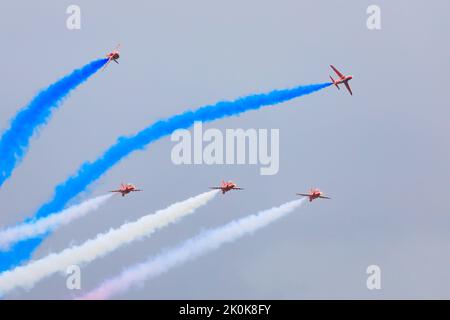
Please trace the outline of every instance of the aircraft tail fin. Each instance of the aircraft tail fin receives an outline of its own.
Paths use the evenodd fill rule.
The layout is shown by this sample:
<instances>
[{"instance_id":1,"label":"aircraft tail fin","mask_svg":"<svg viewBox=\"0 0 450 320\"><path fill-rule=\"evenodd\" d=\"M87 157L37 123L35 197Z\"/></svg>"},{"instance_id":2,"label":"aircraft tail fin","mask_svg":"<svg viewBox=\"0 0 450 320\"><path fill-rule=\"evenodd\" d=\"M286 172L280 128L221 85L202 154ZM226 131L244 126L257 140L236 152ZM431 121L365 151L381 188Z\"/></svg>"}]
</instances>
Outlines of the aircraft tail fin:
<instances>
[{"instance_id":1,"label":"aircraft tail fin","mask_svg":"<svg viewBox=\"0 0 450 320\"><path fill-rule=\"evenodd\" d=\"M340 89L338 85L334 79L330 76L330 78L333 84L339 89Z\"/></svg>"}]
</instances>

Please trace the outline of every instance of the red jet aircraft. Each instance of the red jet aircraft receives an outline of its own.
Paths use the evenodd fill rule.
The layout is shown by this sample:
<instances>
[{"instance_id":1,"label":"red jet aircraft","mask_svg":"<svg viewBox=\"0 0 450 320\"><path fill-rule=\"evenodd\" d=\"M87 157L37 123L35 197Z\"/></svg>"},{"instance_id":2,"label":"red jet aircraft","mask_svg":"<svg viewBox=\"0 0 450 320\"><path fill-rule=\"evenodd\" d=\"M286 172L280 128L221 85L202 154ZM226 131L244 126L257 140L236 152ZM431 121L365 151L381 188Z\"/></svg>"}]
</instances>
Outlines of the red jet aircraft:
<instances>
[{"instance_id":1,"label":"red jet aircraft","mask_svg":"<svg viewBox=\"0 0 450 320\"><path fill-rule=\"evenodd\" d=\"M116 60L120 58L120 55L118 50L120 46L120 44L118 44L115 49L115 50L111 52L106 55L106 58L108 58L108 60L106 64L105 65L102 70L104 70L112 60L118 64L120 63Z\"/></svg>"},{"instance_id":2,"label":"red jet aircraft","mask_svg":"<svg viewBox=\"0 0 450 320\"><path fill-rule=\"evenodd\" d=\"M220 186L218 187L210 187L210 189L217 189L222 191L222 194L224 194L229 191L234 190L243 190L243 188L237 187L237 186L234 182L230 181L227 182L223 181L222 181Z\"/></svg>"},{"instance_id":3,"label":"red jet aircraft","mask_svg":"<svg viewBox=\"0 0 450 320\"><path fill-rule=\"evenodd\" d=\"M304 196L304 197L308 197L310 202L314 200L315 199L319 198L324 199L332 199L323 195L324 193L318 189L316 188L312 188L314 189L311 189L309 194L297 193L297 195Z\"/></svg>"},{"instance_id":4,"label":"red jet aircraft","mask_svg":"<svg viewBox=\"0 0 450 320\"><path fill-rule=\"evenodd\" d=\"M348 81L352 79L353 77L352 75L346 76L344 75L339 71L332 65L330 65L330 66L336 73L339 77L339 79L335 80L330 76L331 79L334 85L339 89L340 89L338 85L343 83L346 87L350 94L352 95L352 91L348 83Z\"/></svg>"},{"instance_id":5,"label":"red jet aircraft","mask_svg":"<svg viewBox=\"0 0 450 320\"><path fill-rule=\"evenodd\" d=\"M129 183L125 184L122 183L120 189L116 190L108 191L110 192L114 192L121 193L122 195L122 197L126 195L131 192L133 192L144 191L140 189L136 189L136 187L132 184Z\"/></svg>"}]
</instances>

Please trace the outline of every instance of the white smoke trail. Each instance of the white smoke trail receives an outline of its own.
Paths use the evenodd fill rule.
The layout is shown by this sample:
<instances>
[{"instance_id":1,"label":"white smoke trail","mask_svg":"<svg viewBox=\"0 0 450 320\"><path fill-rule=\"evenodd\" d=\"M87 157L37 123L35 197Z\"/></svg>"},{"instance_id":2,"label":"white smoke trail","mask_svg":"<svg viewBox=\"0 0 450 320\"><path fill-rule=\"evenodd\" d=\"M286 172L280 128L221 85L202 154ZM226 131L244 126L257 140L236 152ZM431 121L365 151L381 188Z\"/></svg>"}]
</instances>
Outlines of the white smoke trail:
<instances>
[{"instance_id":1,"label":"white smoke trail","mask_svg":"<svg viewBox=\"0 0 450 320\"><path fill-rule=\"evenodd\" d=\"M111 198L112 194L107 194L85 201L80 204L72 206L60 212L52 214L47 217L22 223L2 230L0 230L0 250L8 250L12 244L38 236L54 230L58 227L68 224L74 220L83 216L95 210L96 210L110 198Z\"/></svg>"},{"instance_id":2,"label":"white smoke trail","mask_svg":"<svg viewBox=\"0 0 450 320\"><path fill-rule=\"evenodd\" d=\"M153 214L144 216L134 222L126 223L121 226L117 229L112 229L106 233L100 234L95 238L87 241L81 245L68 248L59 253L53 253L39 260L33 261L27 265L18 267L0 274L0 295L3 295L9 291L17 287L30 288L38 281L56 272L63 271L70 265L78 265L90 262L97 258L105 255L124 245L136 240L150 235L158 229L178 221L181 218L192 213L199 207L204 205L216 196L219 191L213 190L201 194L183 201L171 205L165 209L160 210Z\"/></svg>"},{"instance_id":3,"label":"white smoke trail","mask_svg":"<svg viewBox=\"0 0 450 320\"><path fill-rule=\"evenodd\" d=\"M146 280L157 276L167 271L171 268L218 248L224 243L231 242L245 235L253 232L265 226L291 212L303 203L305 199L299 199L265 211L233 221L221 227L204 232L193 238L186 241L179 246L165 252L142 263L129 268L124 271L118 276L108 280L95 289L81 297L81 299L107 299L114 295L128 290L133 284L140 283Z\"/></svg>"}]
</instances>

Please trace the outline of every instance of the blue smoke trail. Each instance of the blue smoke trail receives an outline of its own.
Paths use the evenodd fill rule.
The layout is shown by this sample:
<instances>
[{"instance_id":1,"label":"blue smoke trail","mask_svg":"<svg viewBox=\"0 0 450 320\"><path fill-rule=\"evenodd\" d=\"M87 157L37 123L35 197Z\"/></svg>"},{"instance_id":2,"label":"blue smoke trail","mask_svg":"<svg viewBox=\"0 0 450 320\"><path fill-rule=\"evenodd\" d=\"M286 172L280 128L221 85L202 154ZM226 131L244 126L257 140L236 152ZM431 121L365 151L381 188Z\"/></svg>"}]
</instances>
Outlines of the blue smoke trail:
<instances>
[{"instance_id":1,"label":"blue smoke trail","mask_svg":"<svg viewBox=\"0 0 450 320\"><path fill-rule=\"evenodd\" d=\"M14 169L24 156L28 148L32 136L38 130L40 126L45 125L50 118L52 110L60 106L65 97L74 89L85 81L103 66L107 61L107 59L100 59L92 62L79 69L74 70L72 73L59 80L37 94L29 104L19 111L10 123L10 127L4 132L0 138L0 187L10 177Z\"/></svg>"},{"instance_id":2,"label":"blue smoke trail","mask_svg":"<svg viewBox=\"0 0 450 320\"><path fill-rule=\"evenodd\" d=\"M225 101L212 105L202 107L194 111L188 111L164 120L158 121L134 135L129 137L122 137L101 156L96 161L83 163L77 173L55 188L53 199L43 205L32 218L40 218L62 210L68 202L83 191L89 185L98 179L112 167L134 151L144 149L148 144L172 133L178 129L188 128L196 121L208 122L230 116L234 116L250 110L255 110L267 105L274 105L305 95L315 92L331 85L331 82L297 87L292 89L279 90L264 94L258 94L244 97L234 101ZM43 238L36 238L16 244L13 252L5 253L0 253L0 271L6 270L29 258L35 248L39 245Z\"/></svg>"}]
</instances>

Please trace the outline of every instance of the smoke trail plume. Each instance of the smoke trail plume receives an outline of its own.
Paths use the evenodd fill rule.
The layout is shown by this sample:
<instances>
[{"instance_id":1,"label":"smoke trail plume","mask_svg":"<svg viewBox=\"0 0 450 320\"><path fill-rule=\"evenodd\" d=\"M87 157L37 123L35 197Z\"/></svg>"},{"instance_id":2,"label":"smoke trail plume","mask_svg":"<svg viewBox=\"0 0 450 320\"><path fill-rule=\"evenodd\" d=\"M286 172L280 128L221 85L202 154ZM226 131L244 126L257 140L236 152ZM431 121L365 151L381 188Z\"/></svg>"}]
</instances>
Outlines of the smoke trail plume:
<instances>
[{"instance_id":1,"label":"smoke trail plume","mask_svg":"<svg viewBox=\"0 0 450 320\"><path fill-rule=\"evenodd\" d=\"M67 209L57 213L52 214L44 218L25 222L20 224L0 231L0 250L6 250L14 243L38 236L54 230L58 227L68 224L74 220L96 210L109 199L114 195L111 194L107 194L85 201L80 204L72 206Z\"/></svg>"},{"instance_id":2,"label":"smoke trail plume","mask_svg":"<svg viewBox=\"0 0 450 320\"><path fill-rule=\"evenodd\" d=\"M188 199L171 205L165 209L157 211L156 213L144 216L134 222L124 224L117 229L112 229L106 233L100 234L95 238L87 241L81 245L68 248L59 253L51 254L39 260L33 261L27 265L18 267L10 271L6 271L0 274L0 296L18 287L30 288L37 282L46 277L54 273L65 270L68 266L86 264L119 248L134 241L150 235L157 230L170 224L178 221L183 217L194 212L198 208L204 205L215 197L218 192L217 190L209 191Z\"/></svg>"},{"instance_id":3,"label":"smoke trail plume","mask_svg":"<svg viewBox=\"0 0 450 320\"><path fill-rule=\"evenodd\" d=\"M115 295L123 292L127 290L133 285L162 274L166 272L170 269L211 251L217 249L223 244L234 241L247 234L252 233L291 212L303 203L305 199L299 199L265 211L233 221L221 227L204 232L197 236L186 241L179 246L165 252L142 263L129 268L122 272L118 277L107 280L97 288L83 296L81 299L107 299Z\"/></svg>"},{"instance_id":4,"label":"smoke trail plume","mask_svg":"<svg viewBox=\"0 0 450 320\"><path fill-rule=\"evenodd\" d=\"M196 121L212 121L226 117L238 115L249 110L256 110L264 106L274 105L305 95L318 91L331 85L331 83L321 83L274 91L268 93L251 95L232 101L225 101L212 105L202 107L194 111L188 111L164 120L158 121L134 135L129 137L120 137L114 145L93 162L87 162L82 165L75 174L56 187L53 198L42 206L34 215L34 217L45 217L50 213L62 210L69 201L83 191L89 185L98 179L110 169L134 151L143 149L149 144L172 133L176 130L188 128ZM29 258L34 249L40 244L43 238L36 238L28 241L19 243L14 250L14 255L0 253L0 271L8 269Z\"/></svg>"},{"instance_id":5,"label":"smoke trail plume","mask_svg":"<svg viewBox=\"0 0 450 320\"><path fill-rule=\"evenodd\" d=\"M67 97L69 93L85 81L103 66L107 61L107 59L100 59L92 62L79 69L74 70L72 73L59 80L37 94L28 105L19 111L11 121L8 129L3 132L0 138L0 187L9 178L17 164L21 161L25 154L29 145L30 139L40 126L45 125L50 118L52 110L60 106L61 102Z\"/></svg>"}]
</instances>

